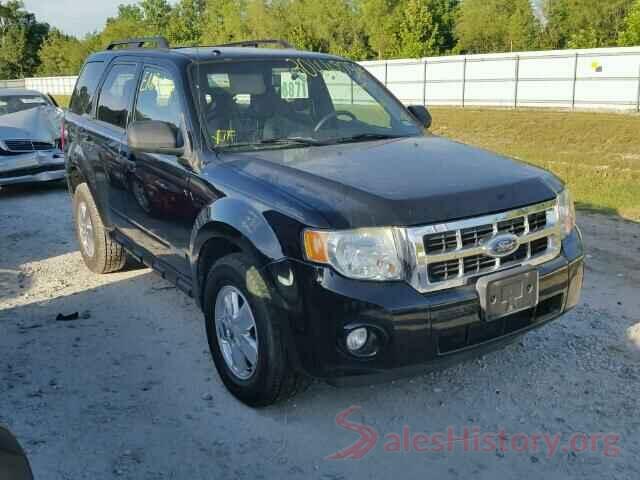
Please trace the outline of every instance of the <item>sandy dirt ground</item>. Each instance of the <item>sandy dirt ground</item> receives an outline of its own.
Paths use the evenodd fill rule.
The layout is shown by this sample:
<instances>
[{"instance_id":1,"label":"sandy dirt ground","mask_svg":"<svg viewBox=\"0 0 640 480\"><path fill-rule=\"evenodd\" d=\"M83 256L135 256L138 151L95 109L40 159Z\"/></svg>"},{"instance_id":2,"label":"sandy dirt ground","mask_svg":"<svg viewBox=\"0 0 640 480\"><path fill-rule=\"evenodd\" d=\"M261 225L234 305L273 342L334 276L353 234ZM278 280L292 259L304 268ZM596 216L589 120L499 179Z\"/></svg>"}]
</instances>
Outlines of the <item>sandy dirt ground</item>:
<instances>
[{"instance_id":1,"label":"sandy dirt ground","mask_svg":"<svg viewBox=\"0 0 640 480\"><path fill-rule=\"evenodd\" d=\"M376 386L337 388L318 382L289 402L256 411L241 405L224 390L208 353L202 316L193 302L149 270L139 268L105 276L95 276L84 267L73 236L69 196L61 187L0 191L0 422L14 431L27 450L37 480L280 478L467 478L593 478L640 479L640 225L592 213L578 215L588 251L586 281L582 302L573 312L505 349L442 371ZM360 460L326 458L358 440L358 434L336 423L336 414L357 405L347 420L366 425L377 439ZM464 429L482 434L503 431L504 445L479 451L464 441ZM454 433L444 449L424 452L414 448L415 433ZM533 441L535 434L561 439L555 452ZM77 321L56 321L57 314L79 313ZM396 434L410 440L392 452Z\"/></svg>"}]
</instances>

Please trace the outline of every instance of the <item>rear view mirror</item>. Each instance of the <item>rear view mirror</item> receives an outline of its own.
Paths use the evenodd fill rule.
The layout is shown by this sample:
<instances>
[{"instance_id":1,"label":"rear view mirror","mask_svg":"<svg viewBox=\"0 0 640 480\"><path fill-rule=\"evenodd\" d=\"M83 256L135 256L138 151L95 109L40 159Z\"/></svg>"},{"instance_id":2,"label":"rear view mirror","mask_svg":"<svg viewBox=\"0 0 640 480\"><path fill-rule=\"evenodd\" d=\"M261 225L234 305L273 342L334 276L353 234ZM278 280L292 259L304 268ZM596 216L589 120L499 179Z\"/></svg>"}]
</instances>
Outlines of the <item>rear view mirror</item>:
<instances>
[{"instance_id":1,"label":"rear view mirror","mask_svg":"<svg viewBox=\"0 0 640 480\"><path fill-rule=\"evenodd\" d=\"M0 479L23 480L33 480L32 472L27 458L23 450L18 442L12 434L4 428L0 427Z\"/></svg>"},{"instance_id":2,"label":"rear view mirror","mask_svg":"<svg viewBox=\"0 0 640 480\"><path fill-rule=\"evenodd\" d=\"M172 125L168 123L159 121L135 121L127 130L127 137L129 148L134 151L180 156L184 153L184 144L181 133Z\"/></svg>"},{"instance_id":3,"label":"rear view mirror","mask_svg":"<svg viewBox=\"0 0 640 480\"><path fill-rule=\"evenodd\" d=\"M432 123L432 118L429 112L424 106L420 105L413 105L408 107L409 112L422 124L425 129L429 129Z\"/></svg>"}]
</instances>

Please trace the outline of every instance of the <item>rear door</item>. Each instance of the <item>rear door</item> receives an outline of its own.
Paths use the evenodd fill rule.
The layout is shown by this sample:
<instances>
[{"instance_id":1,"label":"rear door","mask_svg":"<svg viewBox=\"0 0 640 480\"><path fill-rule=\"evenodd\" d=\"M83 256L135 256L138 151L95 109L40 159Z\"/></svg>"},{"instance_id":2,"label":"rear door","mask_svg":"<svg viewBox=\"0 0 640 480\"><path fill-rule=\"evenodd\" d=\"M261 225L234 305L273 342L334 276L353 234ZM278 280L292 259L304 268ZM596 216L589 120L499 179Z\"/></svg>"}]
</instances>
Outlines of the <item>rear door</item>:
<instances>
[{"instance_id":1,"label":"rear door","mask_svg":"<svg viewBox=\"0 0 640 480\"><path fill-rule=\"evenodd\" d=\"M138 63L120 61L116 60L109 68L101 87L98 99L93 131L89 132L90 137L89 141L95 145L95 151L104 176L101 191L106 192L112 225L120 229L126 229L127 225L126 216L126 204L129 174L129 164L124 151L126 143L126 128L128 124L133 100L138 81L140 67Z\"/></svg>"},{"instance_id":2,"label":"rear door","mask_svg":"<svg viewBox=\"0 0 640 480\"><path fill-rule=\"evenodd\" d=\"M84 66L76 83L69 107L64 117L64 135L65 139L64 146L66 163L68 168L80 169L86 178L89 186L102 212L105 206L103 197L99 196L96 187L97 177L102 179L103 175L95 175L96 169L102 169L97 160L96 145L87 140L94 137L90 133L94 128L93 115L97 98L98 87L107 65L105 61L95 60L87 62ZM109 226L109 218L104 217L103 221Z\"/></svg>"}]
</instances>

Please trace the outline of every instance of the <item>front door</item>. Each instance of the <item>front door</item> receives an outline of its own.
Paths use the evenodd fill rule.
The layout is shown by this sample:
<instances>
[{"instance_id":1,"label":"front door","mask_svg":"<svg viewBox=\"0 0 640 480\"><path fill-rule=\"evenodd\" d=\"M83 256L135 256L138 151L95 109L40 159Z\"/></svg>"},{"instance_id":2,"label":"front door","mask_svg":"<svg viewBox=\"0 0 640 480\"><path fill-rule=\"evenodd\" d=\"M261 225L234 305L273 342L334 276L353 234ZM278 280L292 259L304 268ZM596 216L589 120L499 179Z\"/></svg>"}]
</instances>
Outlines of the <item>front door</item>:
<instances>
[{"instance_id":1,"label":"front door","mask_svg":"<svg viewBox=\"0 0 640 480\"><path fill-rule=\"evenodd\" d=\"M135 227L129 234L135 242L150 252L163 263L184 276L190 277L190 268L187 256L191 231L197 215L201 207L190 191L190 179L192 172L188 158L190 154L188 147L184 157L138 152L134 152L128 149L124 153L130 165L127 179L129 190L126 209L127 217ZM166 122L175 128L184 143L188 127L185 123L184 104L178 82L178 77L163 67L152 65L147 65L143 68L142 77L136 96L132 117L133 122L150 120Z\"/></svg>"}]
</instances>

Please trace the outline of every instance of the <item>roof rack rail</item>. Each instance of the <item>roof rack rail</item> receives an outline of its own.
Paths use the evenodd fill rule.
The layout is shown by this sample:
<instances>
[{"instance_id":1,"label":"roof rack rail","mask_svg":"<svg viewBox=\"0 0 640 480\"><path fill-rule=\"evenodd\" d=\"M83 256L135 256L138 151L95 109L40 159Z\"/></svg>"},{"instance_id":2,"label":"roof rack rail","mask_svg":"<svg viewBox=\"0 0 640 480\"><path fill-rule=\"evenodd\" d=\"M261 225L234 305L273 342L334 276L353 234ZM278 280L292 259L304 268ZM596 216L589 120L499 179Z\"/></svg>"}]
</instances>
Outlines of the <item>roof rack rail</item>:
<instances>
[{"instance_id":1,"label":"roof rack rail","mask_svg":"<svg viewBox=\"0 0 640 480\"><path fill-rule=\"evenodd\" d=\"M142 37L123 40L114 41L110 42L106 49L107 50L112 50L116 47L121 46L126 46L126 48L141 48L147 43L155 43L159 49L170 49L169 43L165 37L161 36L152 36L150 37Z\"/></svg>"},{"instance_id":2,"label":"roof rack rail","mask_svg":"<svg viewBox=\"0 0 640 480\"><path fill-rule=\"evenodd\" d=\"M270 44L279 45L284 48L289 49L295 49L291 44L284 40L278 39L264 39L262 40L249 40L215 45L215 47L254 47L256 48L261 45Z\"/></svg>"}]
</instances>

